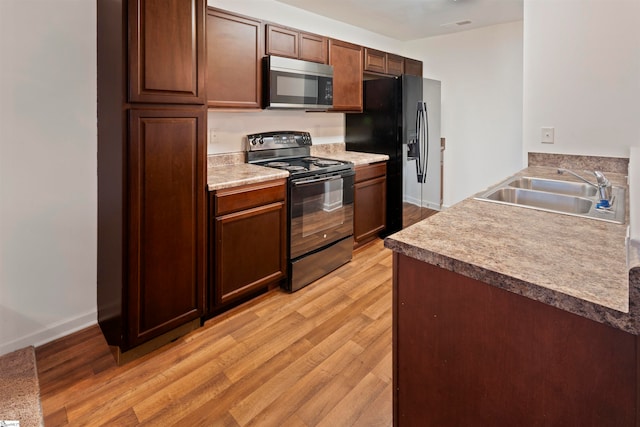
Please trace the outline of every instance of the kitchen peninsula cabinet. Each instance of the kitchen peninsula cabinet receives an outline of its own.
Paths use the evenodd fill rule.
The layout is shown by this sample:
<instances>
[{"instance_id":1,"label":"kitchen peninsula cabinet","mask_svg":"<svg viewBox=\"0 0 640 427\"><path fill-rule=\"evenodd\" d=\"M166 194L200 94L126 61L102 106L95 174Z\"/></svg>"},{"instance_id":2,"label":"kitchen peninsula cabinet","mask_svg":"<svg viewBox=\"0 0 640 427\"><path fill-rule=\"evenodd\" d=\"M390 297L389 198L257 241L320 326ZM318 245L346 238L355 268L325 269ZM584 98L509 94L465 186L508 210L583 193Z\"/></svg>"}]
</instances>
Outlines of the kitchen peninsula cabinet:
<instances>
[{"instance_id":1,"label":"kitchen peninsula cabinet","mask_svg":"<svg viewBox=\"0 0 640 427\"><path fill-rule=\"evenodd\" d=\"M386 162L380 162L371 164L359 166L355 167L354 201L354 247L357 247L377 237L378 233L385 229L386 207Z\"/></svg>"},{"instance_id":2,"label":"kitchen peninsula cabinet","mask_svg":"<svg viewBox=\"0 0 640 427\"><path fill-rule=\"evenodd\" d=\"M334 100L333 111L362 111L363 107L363 59L362 46L357 45L333 39L329 39L329 65L334 66L334 73L333 88Z\"/></svg>"},{"instance_id":3,"label":"kitchen peninsula cabinet","mask_svg":"<svg viewBox=\"0 0 640 427\"><path fill-rule=\"evenodd\" d=\"M208 8L206 22L207 54L207 103L210 108L251 109L261 109L261 60L263 53L261 32L263 27L261 21L251 18L212 8Z\"/></svg>"},{"instance_id":4,"label":"kitchen peninsula cabinet","mask_svg":"<svg viewBox=\"0 0 640 427\"><path fill-rule=\"evenodd\" d=\"M209 314L214 314L229 305L264 290L277 286L281 280L286 279L286 178L259 183L219 190L209 193L209 247L210 259Z\"/></svg>"},{"instance_id":5,"label":"kitchen peninsula cabinet","mask_svg":"<svg viewBox=\"0 0 640 427\"><path fill-rule=\"evenodd\" d=\"M97 295L98 323L119 364L150 351L200 326L205 306L206 276L206 121L204 66L204 34L205 0L165 0L161 5L147 0L97 1L97 120L98 124Z\"/></svg>"},{"instance_id":6,"label":"kitchen peninsula cabinet","mask_svg":"<svg viewBox=\"0 0 640 427\"><path fill-rule=\"evenodd\" d=\"M286 57L327 64L327 38L322 36L308 33L289 28L271 24L266 25L266 54Z\"/></svg>"}]
</instances>

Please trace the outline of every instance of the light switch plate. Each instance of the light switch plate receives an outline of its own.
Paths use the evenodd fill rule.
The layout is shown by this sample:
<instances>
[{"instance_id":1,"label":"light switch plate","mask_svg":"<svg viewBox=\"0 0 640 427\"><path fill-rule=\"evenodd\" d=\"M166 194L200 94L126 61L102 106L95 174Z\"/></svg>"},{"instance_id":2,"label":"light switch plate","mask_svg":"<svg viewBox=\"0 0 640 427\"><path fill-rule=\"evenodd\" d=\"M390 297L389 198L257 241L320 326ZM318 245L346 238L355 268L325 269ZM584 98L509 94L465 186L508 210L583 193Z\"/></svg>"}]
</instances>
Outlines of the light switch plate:
<instances>
[{"instance_id":1,"label":"light switch plate","mask_svg":"<svg viewBox=\"0 0 640 427\"><path fill-rule=\"evenodd\" d=\"M542 143L546 143L553 144L554 142L554 128L552 127L543 127L541 130L541 141Z\"/></svg>"}]
</instances>

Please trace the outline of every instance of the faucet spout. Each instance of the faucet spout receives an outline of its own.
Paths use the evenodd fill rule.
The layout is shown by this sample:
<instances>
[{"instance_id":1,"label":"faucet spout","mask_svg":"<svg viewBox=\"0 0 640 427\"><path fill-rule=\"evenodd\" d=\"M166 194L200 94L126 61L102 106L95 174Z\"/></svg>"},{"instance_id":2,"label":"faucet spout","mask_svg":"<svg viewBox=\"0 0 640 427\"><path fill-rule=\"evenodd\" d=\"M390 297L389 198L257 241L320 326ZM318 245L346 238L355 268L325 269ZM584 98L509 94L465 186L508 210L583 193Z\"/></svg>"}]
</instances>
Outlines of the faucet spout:
<instances>
[{"instance_id":1,"label":"faucet spout","mask_svg":"<svg viewBox=\"0 0 640 427\"><path fill-rule=\"evenodd\" d=\"M600 201L597 205L598 208L610 208L612 201L612 185L602 172L597 170L593 172L596 178L597 182L596 184L591 182L577 174L567 169L561 168L557 169L558 174L562 174L566 172L588 184L598 189L598 193Z\"/></svg>"},{"instance_id":2,"label":"faucet spout","mask_svg":"<svg viewBox=\"0 0 640 427\"><path fill-rule=\"evenodd\" d=\"M562 168L558 168L557 173L560 174L568 173L586 183L594 187L598 188L598 184L595 184L586 179L574 172L570 170Z\"/></svg>"}]
</instances>

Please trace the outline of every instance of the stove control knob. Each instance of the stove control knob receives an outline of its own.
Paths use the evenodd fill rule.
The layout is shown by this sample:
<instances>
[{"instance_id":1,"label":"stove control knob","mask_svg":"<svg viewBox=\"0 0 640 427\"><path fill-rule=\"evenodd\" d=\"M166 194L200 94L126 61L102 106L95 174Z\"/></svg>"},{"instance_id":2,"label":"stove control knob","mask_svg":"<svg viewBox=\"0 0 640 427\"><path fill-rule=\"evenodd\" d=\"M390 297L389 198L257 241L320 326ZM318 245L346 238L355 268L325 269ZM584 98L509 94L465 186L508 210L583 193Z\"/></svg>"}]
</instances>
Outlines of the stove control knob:
<instances>
[{"instance_id":1,"label":"stove control knob","mask_svg":"<svg viewBox=\"0 0 640 427\"><path fill-rule=\"evenodd\" d=\"M250 145L255 145L256 143L256 141L254 137L250 137L249 140Z\"/></svg>"},{"instance_id":2,"label":"stove control knob","mask_svg":"<svg viewBox=\"0 0 640 427\"><path fill-rule=\"evenodd\" d=\"M258 140L259 144L264 144L264 140L262 136L260 136Z\"/></svg>"}]
</instances>

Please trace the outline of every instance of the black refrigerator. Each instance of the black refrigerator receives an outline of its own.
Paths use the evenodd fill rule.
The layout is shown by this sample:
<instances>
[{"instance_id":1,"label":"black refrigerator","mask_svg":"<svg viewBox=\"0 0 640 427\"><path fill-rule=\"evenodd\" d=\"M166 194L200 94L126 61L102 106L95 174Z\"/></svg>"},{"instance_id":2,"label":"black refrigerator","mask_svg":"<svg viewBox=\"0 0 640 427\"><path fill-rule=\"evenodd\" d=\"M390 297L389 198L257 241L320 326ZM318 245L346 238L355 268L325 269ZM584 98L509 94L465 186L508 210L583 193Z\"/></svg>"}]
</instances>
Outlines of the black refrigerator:
<instances>
[{"instance_id":1,"label":"black refrigerator","mask_svg":"<svg viewBox=\"0 0 640 427\"><path fill-rule=\"evenodd\" d=\"M440 143L440 82L415 76L404 75L396 77L388 77L364 81L363 102L363 112L346 114L345 123L345 137L346 149L350 151L385 154L389 156L387 168L386 217L386 228L383 234L388 235L406 227L415 215L407 215L408 210L440 209L441 198Z\"/></svg>"}]
</instances>

